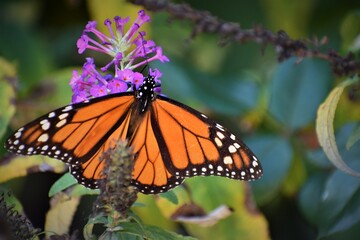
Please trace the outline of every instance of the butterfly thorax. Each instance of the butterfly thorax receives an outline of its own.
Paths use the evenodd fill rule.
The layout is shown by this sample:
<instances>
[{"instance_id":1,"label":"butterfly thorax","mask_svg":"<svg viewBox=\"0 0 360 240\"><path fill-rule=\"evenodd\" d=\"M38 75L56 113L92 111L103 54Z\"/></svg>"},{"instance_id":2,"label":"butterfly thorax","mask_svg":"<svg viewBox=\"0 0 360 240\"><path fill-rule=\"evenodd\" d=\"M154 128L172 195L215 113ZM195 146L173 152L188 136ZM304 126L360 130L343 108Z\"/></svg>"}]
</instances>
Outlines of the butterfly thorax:
<instances>
[{"instance_id":1,"label":"butterfly thorax","mask_svg":"<svg viewBox=\"0 0 360 240\"><path fill-rule=\"evenodd\" d=\"M154 77L149 75L145 78L143 83L136 92L136 96L137 100L138 100L140 113L144 113L150 105L152 101L153 101L155 96L154 91L155 85L155 81Z\"/></svg>"}]
</instances>

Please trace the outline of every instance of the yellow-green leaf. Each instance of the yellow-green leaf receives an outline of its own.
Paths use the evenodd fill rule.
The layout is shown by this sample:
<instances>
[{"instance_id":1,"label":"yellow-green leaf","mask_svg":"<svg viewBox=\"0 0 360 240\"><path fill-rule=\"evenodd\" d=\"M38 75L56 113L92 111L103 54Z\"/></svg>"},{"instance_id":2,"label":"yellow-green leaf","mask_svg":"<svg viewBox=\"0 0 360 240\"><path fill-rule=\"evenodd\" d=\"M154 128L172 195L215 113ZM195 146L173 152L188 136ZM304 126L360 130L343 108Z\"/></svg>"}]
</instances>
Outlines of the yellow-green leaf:
<instances>
[{"instance_id":1,"label":"yellow-green leaf","mask_svg":"<svg viewBox=\"0 0 360 240\"><path fill-rule=\"evenodd\" d=\"M317 113L316 126L316 130L319 142L322 147L324 152L328 158L336 167L345 172L351 175L360 176L360 173L355 171L348 166L344 161L340 155L339 151L336 144L333 126L333 124L336 108L343 90L348 86L358 81L358 77L353 79L349 79L335 87L331 92L326 99L320 106Z\"/></svg>"},{"instance_id":2,"label":"yellow-green leaf","mask_svg":"<svg viewBox=\"0 0 360 240\"><path fill-rule=\"evenodd\" d=\"M45 230L47 239L50 235L54 234L60 235L68 233L75 213L78 205L80 201L80 197L71 197L66 194L62 192L60 192L51 199L50 203L51 207L47 214L46 213Z\"/></svg>"},{"instance_id":3,"label":"yellow-green leaf","mask_svg":"<svg viewBox=\"0 0 360 240\"><path fill-rule=\"evenodd\" d=\"M195 177L186 180L189 189L190 189L193 202L203 207L206 212L210 212L224 204L233 208L234 210L231 215L221 220L213 226L204 228L194 224L186 223L184 226L189 234L200 239L234 239L235 236L241 239L269 239L267 222L265 218L256 208L255 204L252 200L250 188L246 183L219 177Z\"/></svg>"},{"instance_id":4,"label":"yellow-green leaf","mask_svg":"<svg viewBox=\"0 0 360 240\"><path fill-rule=\"evenodd\" d=\"M14 158L10 159L7 161L2 161L0 164L0 183L5 182L13 178L25 176L31 173L38 172L42 172L51 171L56 173L60 173L66 171L66 167L64 163L60 161L56 160L43 156L17 156Z\"/></svg>"},{"instance_id":5,"label":"yellow-green leaf","mask_svg":"<svg viewBox=\"0 0 360 240\"><path fill-rule=\"evenodd\" d=\"M0 115L0 138L2 137L10 120L15 112L15 106L13 103L15 97L15 93L13 88L10 82L16 78L16 71L14 66L10 63L6 61L2 58L0 58L0 110L1 108Z\"/></svg>"}]
</instances>

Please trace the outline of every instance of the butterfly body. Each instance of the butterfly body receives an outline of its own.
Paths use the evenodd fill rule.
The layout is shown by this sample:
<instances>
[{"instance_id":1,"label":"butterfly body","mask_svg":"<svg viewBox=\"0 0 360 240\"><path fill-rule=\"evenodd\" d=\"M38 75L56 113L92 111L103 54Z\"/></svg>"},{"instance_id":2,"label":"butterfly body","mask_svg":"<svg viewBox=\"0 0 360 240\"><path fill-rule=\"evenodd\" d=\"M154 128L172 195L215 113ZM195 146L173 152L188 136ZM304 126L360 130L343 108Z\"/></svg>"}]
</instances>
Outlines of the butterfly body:
<instances>
[{"instance_id":1,"label":"butterfly body","mask_svg":"<svg viewBox=\"0 0 360 240\"><path fill-rule=\"evenodd\" d=\"M155 82L153 77L148 76L138 90L131 92L113 94L66 106L53 111L29 123L15 132L6 142L5 147L14 153L29 155L41 154L64 161L69 165L71 174L82 184L91 188L97 188L97 182L100 178L104 164L100 157L104 151L114 147L114 140L127 139L134 152L134 166L132 183L143 193L152 194L166 191L180 184L186 177L215 175L242 180L254 180L262 176L262 169L260 163L255 156L243 142L223 127L199 112L183 104L169 98L154 93Z\"/></svg>"}]
</instances>

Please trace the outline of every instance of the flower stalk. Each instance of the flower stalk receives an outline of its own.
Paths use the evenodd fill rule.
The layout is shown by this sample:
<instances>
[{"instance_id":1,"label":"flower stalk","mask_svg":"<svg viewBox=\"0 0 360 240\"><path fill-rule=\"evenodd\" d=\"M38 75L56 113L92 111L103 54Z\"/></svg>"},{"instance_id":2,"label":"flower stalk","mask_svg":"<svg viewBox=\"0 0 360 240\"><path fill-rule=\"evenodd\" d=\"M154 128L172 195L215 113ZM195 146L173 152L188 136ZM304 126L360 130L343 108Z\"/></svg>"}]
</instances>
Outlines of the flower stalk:
<instances>
[{"instance_id":1,"label":"flower stalk","mask_svg":"<svg viewBox=\"0 0 360 240\"><path fill-rule=\"evenodd\" d=\"M128 147L126 141L118 140L113 148L109 148L107 151L103 152L102 159L105 163L103 174L103 178L99 182L100 194L97 199L96 209L102 211L116 219L124 219L128 217L127 213L131 206L137 200L137 192L131 184L132 178L132 172L134 163L132 149Z\"/></svg>"}]
</instances>

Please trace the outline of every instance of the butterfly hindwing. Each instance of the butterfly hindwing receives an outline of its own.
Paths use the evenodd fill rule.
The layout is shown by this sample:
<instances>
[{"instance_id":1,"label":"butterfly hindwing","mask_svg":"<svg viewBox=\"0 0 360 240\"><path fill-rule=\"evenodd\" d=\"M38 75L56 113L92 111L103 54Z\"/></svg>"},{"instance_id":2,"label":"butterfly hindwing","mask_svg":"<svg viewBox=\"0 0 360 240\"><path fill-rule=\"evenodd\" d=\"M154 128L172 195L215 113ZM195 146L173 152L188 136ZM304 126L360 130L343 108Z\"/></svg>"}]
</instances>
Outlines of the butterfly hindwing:
<instances>
[{"instance_id":1,"label":"butterfly hindwing","mask_svg":"<svg viewBox=\"0 0 360 240\"><path fill-rule=\"evenodd\" d=\"M154 129L154 126L151 120L151 111L145 112L141 122L140 121L129 143L133 147L133 151L135 155L135 160L133 174L133 182L139 189L142 193L152 193L163 192L182 183L183 177L173 175L168 168L167 159L164 159L164 153L161 147L162 145L157 136L157 129Z\"/></svg>"}]
</instances>

